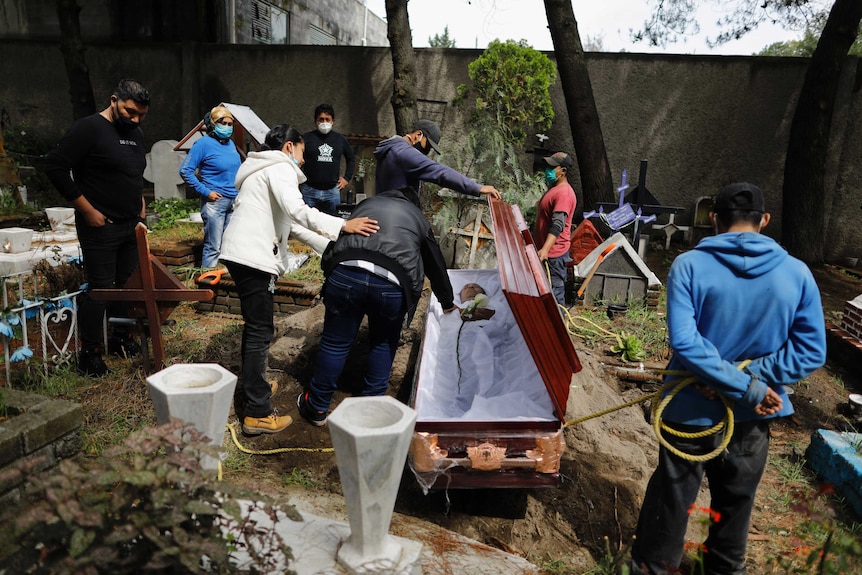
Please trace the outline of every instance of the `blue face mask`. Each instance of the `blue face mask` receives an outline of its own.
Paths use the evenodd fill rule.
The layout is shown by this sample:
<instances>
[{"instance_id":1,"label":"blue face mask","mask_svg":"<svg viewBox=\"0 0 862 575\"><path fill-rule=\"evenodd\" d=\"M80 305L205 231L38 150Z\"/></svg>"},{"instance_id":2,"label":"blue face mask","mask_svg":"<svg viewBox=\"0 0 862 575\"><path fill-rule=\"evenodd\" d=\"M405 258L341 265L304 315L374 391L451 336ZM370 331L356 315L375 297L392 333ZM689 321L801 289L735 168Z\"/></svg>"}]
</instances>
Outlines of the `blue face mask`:
<instances>
[{"instance_id":1,"label":"blue face mask","mask_svg":"<svg viewBox=\"0 0 862 575\"><path fill-rule=\"evenodd\" d=\"M213 131L216 137L223 140L229 139L232 135L233 131L233 127L219 124L216 124Z\"/></svg>"},{"instance_id":2,"label":"blue face mask","mask_svg":"<svg viewBox=\"0 0 862 575\"><path fill-rule=\"evenodd\" d=\"M544 174L545 180L548 185L552 185L556 183L558 179L556 175L556 168L550 167L545 169Z\"/></svg>"}]
</instances>

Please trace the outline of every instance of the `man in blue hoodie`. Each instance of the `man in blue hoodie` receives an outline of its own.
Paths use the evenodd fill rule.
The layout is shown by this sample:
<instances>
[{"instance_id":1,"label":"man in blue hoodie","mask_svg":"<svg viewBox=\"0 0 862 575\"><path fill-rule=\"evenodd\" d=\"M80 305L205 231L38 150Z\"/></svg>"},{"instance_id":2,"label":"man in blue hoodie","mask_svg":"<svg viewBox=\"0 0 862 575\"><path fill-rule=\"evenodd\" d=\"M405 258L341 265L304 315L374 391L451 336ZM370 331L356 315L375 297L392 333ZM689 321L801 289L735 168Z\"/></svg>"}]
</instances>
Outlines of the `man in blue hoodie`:
<instances>
[{"instance_id":1,"label":"man in blue hoodie","mask_svg":"<svg viewBox=\"0 0 862 575\"><path fill-rule=\"evenodd\" d=\"M375 177L375 187L377 193L390 190L399 190L409 186L418 194L420 181L427 181L450 188L461 193L475 196L488 195L500 199L500 192L490 185L482 185L452 169L427 157L432 149L440 154L438 146L441 136L440 128L435 122L423 119L418 121L411 132L403 136L394 136L379 143L374 152L374 156L377 162Z\"/></svg>"},{"instance_id":2,"label":"man in blue hoodie","mask_svg":"<svg viewBox=\"0 0 862 575\"><path fill-rule=\"evenodd\" d=\"M710 216L717 235L701 240L695 249L678 257L671 266L667 284L667 321L673 356L667 369L690 372L699 382L683 388L667 406L662 420L673 429L688 432L702 431L722 421L726 411L718 393L732 403L735 426L730 443L719 456L705 462L687 461L661 446L658 466L647 487L632 550L632 573L655 575L678 572L689 513L706 473L711 494L711 523L703 557L705 574L740 575L745 573L745 555L751 511L768 452L769 420L794 413L784 387L806 377L826 362L825 325L818 288L807 265L791 256L772 239L759 233L769 222L761 189L749 183L736 183L720 191ZM664 433L664 439L683 452L697 455L709 453L721 443L723 432L703 438L685 439ZM752 362L739 370L745 359Z\"/></svg>"}]
</instances>

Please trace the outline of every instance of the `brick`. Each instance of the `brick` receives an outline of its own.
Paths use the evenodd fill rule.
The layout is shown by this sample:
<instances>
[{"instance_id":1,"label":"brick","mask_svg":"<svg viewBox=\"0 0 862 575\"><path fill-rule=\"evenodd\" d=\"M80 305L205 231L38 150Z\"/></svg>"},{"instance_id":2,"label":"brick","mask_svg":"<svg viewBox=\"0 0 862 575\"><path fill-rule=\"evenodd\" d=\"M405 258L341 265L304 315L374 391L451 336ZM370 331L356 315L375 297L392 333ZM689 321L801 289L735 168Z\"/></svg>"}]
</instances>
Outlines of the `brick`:
<instances>
[{"instance_id":1,"label":"brick","mask_svg":"<svg viewBox=\"0 0 862 575\"><path fill-rule=\"evenodd\" d=\"M80 427L83 420L83 412L80 404L61 400L51 400L14 419L26 419L26 426L23 430L23 446L26 455Z\"/></svg>"},{"instance_id":2,"label":"brick","mask_svg":"<svg viewBox=\"0 0 862 575\"><path fill-rule=\"evenodd\" d=\"M73 457L80 452L82 445L82 440L80 432L80 427L74 431L61 438L53 444L55 454L58 459L64 459Z\"/></svg>"},{"instance_id":3,"label":"brick","mask_svg":"<svg viewBox=\"0 0 862 575\"><path fill-rule=\"evenodd\" d=\"M16 426L11 429L7 422L14 421L10 419L0 425L0 466L5 465L23 456L23 445L20 431Z\"/></svg>"},{"instance_id":4,"label":"brick","mask_svg":"<svg viewBox=\"0 0 862 575\"><path fill-rule=\"evenodd\" d=\"M55 447L53 443L49 443L36 451L27 457L27 460L32 460L36 462L33 472L37 473L53 467L57 464L57 459L54 448Z\"/></svg>"},{"instance_id":5,"label":"brick","mask_svg":"<svg viewBox=\"0 0 862 575\"><path fill-rule=\"evenodd\" d=\"M1 495L0 496L0 508L6 509L8 508L17 506L21 500L21 491L19 488L15 488L10 491ZM0 488L0 493L2 493L2 488Z\"/></svg>"}]
</instances>

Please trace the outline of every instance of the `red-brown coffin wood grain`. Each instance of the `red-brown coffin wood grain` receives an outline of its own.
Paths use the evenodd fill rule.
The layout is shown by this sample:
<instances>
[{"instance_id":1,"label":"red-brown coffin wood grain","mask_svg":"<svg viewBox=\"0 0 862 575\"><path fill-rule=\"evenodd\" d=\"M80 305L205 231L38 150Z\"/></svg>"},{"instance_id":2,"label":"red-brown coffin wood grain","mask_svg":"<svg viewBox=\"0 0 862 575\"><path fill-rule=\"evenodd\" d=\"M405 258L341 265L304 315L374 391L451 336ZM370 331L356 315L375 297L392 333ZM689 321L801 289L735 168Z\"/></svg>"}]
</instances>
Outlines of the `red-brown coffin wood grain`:
<instances>
[{"instance_id":1,"label":"red-brown coffin wood grain","mask_svg":"<svg viewBox=\"0 0 862 575\"><path fill-rule=\"evenodd\" d=\"M535 449L535 438L559 432L565 422L566 407L572 375L581 370L581 366L548 283L545 267L539 260L531 235L519 209L500 200L489 199L492 217L501 287L552 400L558 421L417 421L414 433L425 432L438 435L438 447L449 451L449 457L463 457L467 447L487 442L506 446L506 458L523 457L526 450ZM559 473L541 473L525 469L511 469L495 471L479 471L462 467L454 467L438 477L432 488L495 488L554 487L560 483ZM415 379L410 400L410 405L415 405L416 386L422 383ZM425 352L424 339L419 362Z\"/></svg>"}]
</instances>

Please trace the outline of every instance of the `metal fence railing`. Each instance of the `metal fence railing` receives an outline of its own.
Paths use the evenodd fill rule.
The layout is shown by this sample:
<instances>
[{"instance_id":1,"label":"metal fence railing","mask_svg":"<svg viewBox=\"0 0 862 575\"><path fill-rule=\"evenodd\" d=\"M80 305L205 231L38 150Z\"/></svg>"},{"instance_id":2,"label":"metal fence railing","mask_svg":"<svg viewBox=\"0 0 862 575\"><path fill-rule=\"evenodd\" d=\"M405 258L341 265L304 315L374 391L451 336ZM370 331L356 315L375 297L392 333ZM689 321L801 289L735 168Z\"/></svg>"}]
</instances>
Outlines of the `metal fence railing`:
<instances>
[{"instance_id":1,"label":"metal fence railing","mask_svg":"<svg viewBox=\"0 0 862 575\"><path fill-rule=\"evenodd\" d=\"M46 376L51 368L66 364L73 360L79 345L78 333L77 298L81 291L49 295L40 293L38 276L32 270L0 276L0 285L2 289L2 309L0 313L0 337L2 341L7 385L11 385L11 369L13 362L28 361L34 355L33 344L40 351ZM34 334L31 328L39 332Z\"/></svg>"}]
</instances>

